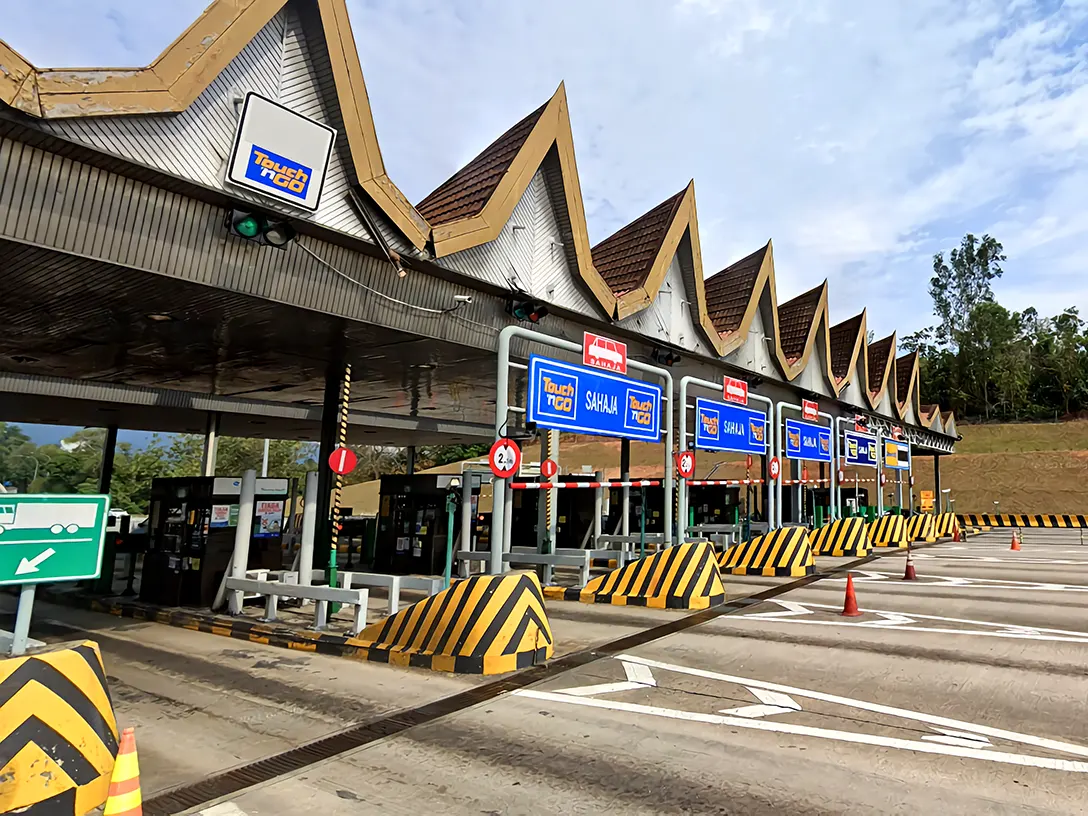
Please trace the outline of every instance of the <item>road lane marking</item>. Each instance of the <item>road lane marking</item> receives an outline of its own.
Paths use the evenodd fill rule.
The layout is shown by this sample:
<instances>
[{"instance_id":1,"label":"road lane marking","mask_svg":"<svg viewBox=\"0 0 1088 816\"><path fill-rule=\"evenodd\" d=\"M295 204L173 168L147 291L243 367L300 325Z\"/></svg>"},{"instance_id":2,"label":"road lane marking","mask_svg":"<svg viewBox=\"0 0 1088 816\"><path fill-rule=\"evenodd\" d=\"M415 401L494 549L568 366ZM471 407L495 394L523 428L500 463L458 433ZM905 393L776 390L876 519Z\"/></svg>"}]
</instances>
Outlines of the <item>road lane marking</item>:
<instances>
[{"instance_id":1,"label":"road lane marking","mask_svg":"<svg viewBox=\"0 0 1088 816\"><path fill-rule=\"evenodd\" d=\"M748 687L748 691L761 701L763 705L754 705L720 710L720 713L754 719L779 714L802 710L801 705L788 695L759 688Z\"/></svg>"},{"instance_id":2,"label":"road lane marking","mask_svg":"<svg viewBox=\"0 0 1088 816\"><path fill-rule=\"evenodd\" d=\"M746 687L764 705L729 709L717 714L704 713L603 699L557 691L516 690L511 694L538 700L692 722L862 744L1015 765L1088 774L1088 762L994 750L989 737L1081 757L1088 757L1088 748L1079 745L855 699L773 683L672 664L625 654L615 658L622 662L629 677L628 664L643 665L649 670L667 671ZM927 724L938 735L924 735L917 740L815 727L765 719L767 715L796 713L803 710L793 697L805 698ZM765 709L758 715L751 709Z\"/></svg>"},{"instance_id":3,"label":"road lane marking","mask_svg":"<svg viewBox=\"0 0 1088 816\"><path fill-rule=\"evenodd\" d=\"M950 728L1021 743L1048 750L1056 750L1082 757L1088 758L1088 748L1078 745L971 723L950 718L926 714L870 702L780 684L723 674L689 667L685 667L625 654L616 658L623 661L644 664L648 667L707 679L776 691L795 697L807 698L869 711L875 713L918 721L932 725Z\"/></svg>"},{"instance_id":4,"label":"road lane marking","mask_svg":"<svg viewBox=\"0 0 1088 816\"><path fill-rule=\"evenodd\" d=\"M755 613L735 616L723 622L755 620L770 620L781 623L828 626L849 626L874 629L966 635L1015 639L1026 639L1053 642L1088 643L1088 632L1021 626L1010 624L918 614L866 609L861 611L881 616L881 620L819 620L801 619L795 616L814 614L818 611L831 610L837 611L842 607L828 604L790 602L792 608L785 612ZM918 620L961 624L985 628L979 629L962 629L916 625ZM773 600L769 603L782 604Z\"/></svg>"},{"instance_id":5,"label":"road lane marking","mask_svg":"<svg viewBox=\"0 0 1088 816\"><path fill-rule=\"evenodd\" d=\"M972 589L1005 589L1013 591L1034 591L1075 592L1079 593L1088 592L1088 585L1070 585L1045 582L1029 582L1013 580L925 574L917 576L917 580L905 583L901 582L902 573L872 570L851 570L855 583L882 581L888 582L884 586L929 587L952 587ZM825 581L844 583L847 578L843 577L827 577Z\"/></svg>"},{"instance_id":6,"label":"road lane marking","mask_svg":"<svg viewBox=\"0 0 1088 816\"><path fill-rule=\"evenodd\" d=\"M558 690L562 693L577 696L589 696L655 687L657 684L650 668L641 664L625 662L621 661L627 677L627 681L576 687Z\"/></svg>"},{"instance_id":7,"label":"road lane marking","mask_svg":"<svg viewBox=\"0 0 1088 816\"><path fill-rule=\"evenodd\" d=\"M546 701L694 722L839 741L844 742L907 750L916 752L961 757L999 763L1088 774L1088 762L992 751L963 745L950 745L798 725L760 719L750 719L714 714L707 714L615 701L573 696L552 692L524 689L513 692L514 695Z\"/></svg>"}]
</instances>

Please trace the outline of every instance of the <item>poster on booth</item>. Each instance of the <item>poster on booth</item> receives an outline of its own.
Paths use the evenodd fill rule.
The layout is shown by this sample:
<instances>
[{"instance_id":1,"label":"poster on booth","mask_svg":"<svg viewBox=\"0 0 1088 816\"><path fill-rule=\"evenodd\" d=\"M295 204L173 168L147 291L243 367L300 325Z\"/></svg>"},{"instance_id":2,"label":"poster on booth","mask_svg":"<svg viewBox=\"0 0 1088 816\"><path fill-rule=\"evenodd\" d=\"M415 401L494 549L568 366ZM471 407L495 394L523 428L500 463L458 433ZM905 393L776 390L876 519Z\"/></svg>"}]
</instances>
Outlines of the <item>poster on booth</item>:
<instances>
[{"instance_id":1,"label":"poster on booth","mask_svg":"<svg viewBox=\"0 0 1088 816\"><path fill-rule=\"evenodd\" d=\"M786 419L785 424L785 457L790 459L831 462L831 433L830 428L796 420Z\"/></svg>"},{"instance_id":2,"label":"poster on booth","mask_svg":"<svg viewBox=\"0 0 1088 816\"><path fill-rule=\"evenodd\" d=\"M230 513L232 505L228 504L213 504L211 510L211 515L209 525L212 528L225 528L231 526L230 519L231 513Z\"/></svg>"},{"instance_id":3,"label":"poster on booth","mask_svg":"<svg viewBox=\"0 0 1088 816\"><path fill-rule=\"evenodd\" d=\"M258 500L256 504L257 523L253 533L254 537L272 537L281 534L284 507L284 501Z\"/></svg>"},{"instance_id":4,"label":"poster on booth","mask_svg":"<svg viewBox=\"0 0 1088 816\"><path fill-rule=\"evenodd\" d=\"M698 450L721 451L755 454L765 454L767 445L766 436L766 417L764 412L702 398L696 398L696 422L695 445Z\"/></svg>"},{"instance_id":5,"label":"poster on booth","mask_svg":"<svg viewBox=\"0 0 1088 816\"><path fill-rule=\"evenodd\" d=\"M527 420L541 427L586 434L639 440L660 443L662 388L656 384L632 379L621 375L532 355L530 359Z\"/></svg>"},{"instance_id":6,"label":"poster on booth","mask_svg":"<svg viewBox=\"0 0 1088 816\"><path fill-rule=\"evenodd\" d=\"M844 431L843 464L849 466L877 467L878 463L877 439L873 436L856 432Z\"/></svg>"}]
</instances>

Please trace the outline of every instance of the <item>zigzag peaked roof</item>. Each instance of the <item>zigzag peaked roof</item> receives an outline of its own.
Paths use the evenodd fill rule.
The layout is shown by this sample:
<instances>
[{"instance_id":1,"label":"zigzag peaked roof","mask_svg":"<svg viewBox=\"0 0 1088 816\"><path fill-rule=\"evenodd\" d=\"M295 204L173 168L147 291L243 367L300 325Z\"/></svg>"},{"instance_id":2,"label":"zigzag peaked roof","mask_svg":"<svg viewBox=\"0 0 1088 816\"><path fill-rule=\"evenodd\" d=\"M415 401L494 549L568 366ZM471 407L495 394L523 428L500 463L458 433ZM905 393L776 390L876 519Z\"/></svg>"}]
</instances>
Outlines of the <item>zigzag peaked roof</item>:
<instances>
[{"instance_id":1,"label":"zigzag peaked roof","mask_svg":"<svg viewBox=\"0 0 1088 816\"><path fill-rule=\"evenodd\" d=\"M441 257L492 241L500 234L536 172L550 154L557 160L563 188L563 198L577 262L576 273L608 315L615 313L616 297L593 265L577 169L564 84L560 85L549 101L502 135L467 165L424 199L419 206L434 219L432 235L435 255Z\"/></svg>"},{"instance_id":2,"label":"zigzag peaked roof","mask_svg":"<svg viewBox=\"0 0 1088 816\"><path fill-rule=\"evenodd\" d=\"M908 414L907 410L916 391L919 371L919 356L917 351L899 357L896 361L896 397L897 409L901 418L905 419Z\"/></svg>"},{"instance_id":3,"label":"zigzag peaked roof","mask_svg":"<svg viewBox=\"0 0 1088 816\"><path fill-rule=\"evenodd\" d=\"M883 396L888 383L889 375L894 369L896 336L894 332L888 336L869 344L867 349L868 371L868 384L867 393L871 407L876 408Z\"/></svg>"},{"instance_id":4,"label":"zigzag peaked roof","mask_svg":"<svg viewBox=\"0 0 1088 816\"><path fill-rule=\"evenodd\" d=\"M139 68L44 69L35 67L0 39L0 101L34 117L43 119L171 113L186 110L229 64L288 2L298 0L213 0L203 13L147 67ZM388 177L380 151L359 58L351 28L345 0L312 0L319 10L351 158L358 183L380 209L418 249L425 247L431 228Z\"/></svg>"},{"instance_id":5,"label":"zigzag peaked roof","mask_svg":"<svg viewBox=\"0 0 1088 816\"><path fill-rule=\"evenodd\" d=\"M694 181L690 181L684 189L593 247L592 256L596 268L608 284L616 299L614 319L622 320L648 307L658 296L674 257L679 251L687 262L685 271L693 290L693 319L717 353L722 354L723 343L708 314L695 201Z\"/></svg>"},{"instance_id":6,"label":"zigzag peaked roof","mask_svg":"<svg viewBox=\"0 0 1088 816\"><path fill-rule=\"evenodd\" d=\"M597 269L617 298L617 319L623 319L653 297L652 286L647 287L651 271L664 246L666 236L686 191L682 190L591 248L592 258Z\"/></svg>"},{"instance_id":7,"label":"zigzag peaked roof","mask_svg":"<svg viewBox=\"0 0 1088 816\"><path fill-rule=\"evenodd\" d=\"M829 328L829 336L831 371L836 383L844 385L850 380L859 356L865 348L864 340L866 336L867 324L866 309L857 315Z\"/></svg>"},{"instance_id":8,"label":"zigzag peaked roof","mask_svg":"<svg viewBox=\"0 0 1088 816\"><path fill-rule=\"evenodd\" d=\"M575 276L606 314L617 322L650 306L657 297L675 257L679 259L692 316L720 357L743 347L761 303L768 304L766 334L773 338L775 360L787 380L795 380L809 363L814 348L823 358L830 387L838 396L860 368L869 405L876 408L890 384L899 417L904 417L918 392L918 356L895 359L895 334L866 346L866 312L828 328L828 282L780 305L777 301L772 242L704 281L693 183L591 249L577 170L567 99L563 83L546 103L521 120L414 207L387 177L345 0L213 0L201 16L146 68L39 69L0 40L0 103L39 119L167 114L185 111L288 3L318 13L355 183L421 253L431 248L437 259L496 240L541 168ZM946 432L955 434L951 412L940 417Z\"/></svg>"},{"instance_id":9,"label":"zigzag peaked roof","mask_svg":"<svg viewBox=\"0 0 1088 816\"><path fill-rule=\"evenodd\" d=\"M771 251L771 241L751 254L706 279L705 283L708 313L715 328L723 339L727 339L727 350L731 350L743 340L753 316L757 300L755 296L758 286L766 276L764 272L765 261Z\"/></svg>"}]
</instances>

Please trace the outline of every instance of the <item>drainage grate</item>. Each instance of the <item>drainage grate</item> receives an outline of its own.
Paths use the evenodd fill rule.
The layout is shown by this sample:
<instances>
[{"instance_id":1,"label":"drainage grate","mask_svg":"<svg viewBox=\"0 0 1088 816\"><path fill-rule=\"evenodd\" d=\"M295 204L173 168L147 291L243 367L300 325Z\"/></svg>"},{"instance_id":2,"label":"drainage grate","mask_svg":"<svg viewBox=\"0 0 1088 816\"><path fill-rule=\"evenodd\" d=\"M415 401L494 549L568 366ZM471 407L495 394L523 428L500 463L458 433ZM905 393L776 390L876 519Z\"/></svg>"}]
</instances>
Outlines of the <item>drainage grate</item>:
<instances>
[{"instance_id":1,"label":"drainage grate","mask_svg":"<svg viewBox=\"0 0 1088 816\"><path fill-rule=\"evenodd\" d=\"M146 816L167 816L197 807L391 736L490 700L508 692L521 689L599 660L691 628L723 615L732 614L846 570L853 569L879 556L873 554L828 571L801 578L747 597L670 621L587 650L572 653L538 666L531 667L512 675L409 710L398 712L373 722L355 726L272 756L216 774L201 781L163 792L143 802L143 811Z\"/></svg>"}]
</instances>

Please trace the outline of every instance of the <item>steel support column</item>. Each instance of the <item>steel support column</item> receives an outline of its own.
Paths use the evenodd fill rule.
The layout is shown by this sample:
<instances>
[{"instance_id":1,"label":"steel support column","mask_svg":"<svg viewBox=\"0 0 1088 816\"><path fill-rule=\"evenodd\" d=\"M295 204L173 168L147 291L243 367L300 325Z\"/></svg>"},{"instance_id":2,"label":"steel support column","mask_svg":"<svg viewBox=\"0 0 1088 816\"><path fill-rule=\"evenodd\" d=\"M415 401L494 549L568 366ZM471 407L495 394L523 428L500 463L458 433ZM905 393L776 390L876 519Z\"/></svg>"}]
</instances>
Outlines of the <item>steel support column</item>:
<instances>
[{"instance_id":1,"label":"steel support column","mask_svg":"<svg viewBox=\"0 0 1088 816\"><path fill-rule=\"evenodd\" d=\"M940 457L937 453L933 455L934 463L934 492L936 503L936 509L937 513L945 512L942 506L942 499L940 473Z\"/></svg>"},{"instance_id":2,"label":"steel support column","mask_svg":"<svg viewBox=\"0 0 1088 816\"><path fill-rule=\"evenodd\" d=\"M104 445L98 484L98 494L109 494L114 466L118 429L117 425L109 425L107 429Z\"/></svg>"}]
</instances>

